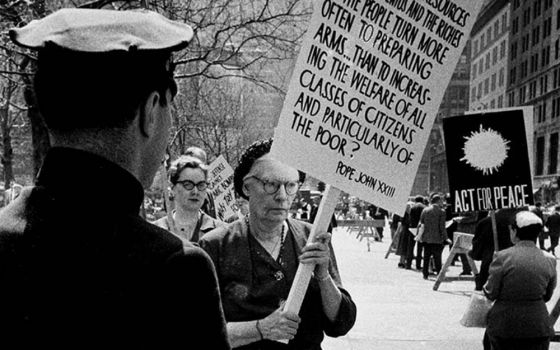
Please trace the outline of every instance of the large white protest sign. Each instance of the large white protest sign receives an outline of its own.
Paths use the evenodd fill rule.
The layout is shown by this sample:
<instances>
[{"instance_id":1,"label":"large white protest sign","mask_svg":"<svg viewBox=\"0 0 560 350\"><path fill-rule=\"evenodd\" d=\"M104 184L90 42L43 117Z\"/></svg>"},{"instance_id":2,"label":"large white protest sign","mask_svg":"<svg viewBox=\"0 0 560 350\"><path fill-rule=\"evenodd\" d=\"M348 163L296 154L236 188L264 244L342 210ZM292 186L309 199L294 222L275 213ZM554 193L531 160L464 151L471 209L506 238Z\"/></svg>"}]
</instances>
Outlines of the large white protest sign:
<instances>
[{"instance_id":1,"label":"large white protest sign","mask_svg":"<svg viewBox=\"0 0 560 350\"><path fill-rule=\"evenodd\" d=\"M221 155L209 165L209 177L211 185L211 193L214 199L214 203L216 208L216 212L217 218L223 221L235 213L235 200L233 184L233 178L234 172L232 168L228 163L224 157Z\"/></svg>"},{"instance_id":2,"label":"large white protest sign","mask_svg":"<svg viewBox=\"0 0 560 350\"><path fill-rule=\"evenodd\" d=\"M376 1L370 0L317 0L311 22L297 61L276 131L272 151L274 157L331 185L394 212L403 213L434 120L445 91L483 1L413 0Z\"/></svg>"}]
</instances>

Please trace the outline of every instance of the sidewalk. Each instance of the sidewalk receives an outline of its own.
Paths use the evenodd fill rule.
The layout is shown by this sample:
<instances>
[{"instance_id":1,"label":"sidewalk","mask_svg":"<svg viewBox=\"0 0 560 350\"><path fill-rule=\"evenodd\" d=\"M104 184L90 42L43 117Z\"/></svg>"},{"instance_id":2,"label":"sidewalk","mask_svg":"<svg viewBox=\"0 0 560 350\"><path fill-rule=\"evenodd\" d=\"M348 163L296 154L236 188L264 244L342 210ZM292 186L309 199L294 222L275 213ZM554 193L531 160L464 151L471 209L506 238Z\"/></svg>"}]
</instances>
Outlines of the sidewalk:
<instances>
[{"instance_id":1,"label":"sidewalk","mask_svg":"<svg viewBox=\"0 0 560 350\"><path fill-rule=\"evenodd\" d=\"M459 350L482 349L482 340L484 329L463 327L458 323L468 303L470 294L474 287L474 281L465 281L443 282L437 291L432 290L436 276L424 281L420 271L397 268L398 256L391 254L386 260L384 258L390 243L390 233L386 226L384 233L384 242L372 242L370 252L367 251L365 239L361 242L357 241L355 233L349 234L345 228L336 229L332 239L344 287L350 292L357 306L358 311L356 325L346 336L338 338L325 338L322 346L324 350L371 350L398 350L402 349ZM449 268L448 275L455 276L461 272L460 264ZM560 350L560 343L552 343L550 349ZM557 300L560 295L560 288L557 288L552 301ZM445 247L443 261L447 258L449 250ZM560 328L560 321L555 328Z\"/></svg>"}]
</instances>

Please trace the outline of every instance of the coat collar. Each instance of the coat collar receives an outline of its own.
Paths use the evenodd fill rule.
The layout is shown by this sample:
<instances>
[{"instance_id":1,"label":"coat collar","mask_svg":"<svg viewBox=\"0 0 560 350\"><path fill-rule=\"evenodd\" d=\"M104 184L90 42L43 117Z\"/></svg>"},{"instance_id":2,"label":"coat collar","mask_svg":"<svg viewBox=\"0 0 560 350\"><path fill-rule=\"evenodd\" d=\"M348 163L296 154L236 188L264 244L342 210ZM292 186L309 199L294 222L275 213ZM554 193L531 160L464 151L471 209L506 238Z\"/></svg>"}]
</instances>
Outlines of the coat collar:
<instances>
[{"instance_id":1,"label":"coat collar","mask_svg":"<svg viewBox=\"0 0 560 350\"><path fill-rule=\"evenodd\" d=\"M102 157L89 152L75 149L59 147L53 147L48 152L38 175L36 185L47 189L57 198L62 198L78 205L84 205L89 208L95 208L106 211L111 210L138 214L144 195L142 186L135 176L120 166Z\"/></svg>"}]
</instances>

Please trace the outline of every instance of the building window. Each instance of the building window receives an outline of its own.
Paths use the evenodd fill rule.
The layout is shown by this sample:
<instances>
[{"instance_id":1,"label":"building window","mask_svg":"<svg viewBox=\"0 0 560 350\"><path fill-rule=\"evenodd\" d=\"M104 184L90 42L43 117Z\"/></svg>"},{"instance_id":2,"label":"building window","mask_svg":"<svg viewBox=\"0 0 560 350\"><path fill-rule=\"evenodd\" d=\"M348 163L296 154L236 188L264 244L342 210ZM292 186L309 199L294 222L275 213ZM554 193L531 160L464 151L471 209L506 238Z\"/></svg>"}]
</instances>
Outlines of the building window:
<instances>
[{"instance_id":1,"label":"building window","mask_svg":"<svg viewBox=\"0 0 560 350\"><path fill-rule=\"evenodd\" d=\"M552 112L552 118L556 118L560 117L560 97L557 97L553 99Z\"/></svg>"},{"instance_id":2,"label":"building window","mask_svg":"<svg viewBox=\"0 0 560 350\"><path fill-rule=\"evenodd\" d=\"M516 41L512 43L511 48L511 60L514 60L516 58L517 54L517 41Z\"/></svg>"},{"instance_id":3,"label":"building window","mask_svg":"<svg viewBox=\"0 0 560 350\"><path fill-rule=\"evenodd\" d=\"M526 35L522 37L522 52L524 52L528 50L529 46L529 33L526 34Z\"/></svg>"},{"instance_id":4,"label":"building window","mask_svg":"<svg viewBox=\"0 0 560 350\"><path fill-rule=\"evenodd\" d=\"M560 58L560 39L557 39L555 42L555 58L556 60Z\"/></svg>"},{"instance_id":5,"label":"building window","mask_svg":"<svg viewBox=\"0 0 560 350\"><path fill-rule=\"evenodd\" d=\"M510 71L510 85L513 85L515 83L516 79L516 67L513 67Z\"/></svg>"},{"instance_id":6,"label":"building window","mask_svg":"<svg viewBox=\"0 0 560 350\"><path fill-rule=\"evenodd\" d=\"M525 60L521 63L520 74L520 78L523 79L527 76L528 61L526 60Z\"/></svg>"},{"instance_id":7,"label":"building window","mask_svg":"<svg viewBox=\"0 0 560 350\"><path fill-rule=\"evenodd\" d=\"M486 70L490 69L490 53L489 51L486 55L485 67L485 71Z\"/></svg>"},{"instance_id":8,"label":"building window","mask_svg":"<svg viewBox=\"0 0 560 350\"><path fill-rule=\"evenodd\" d=\"M487 77L484 82L484 96L486 96L489 92L489 80Z\"/></svg>"},{"instance_id":9,"label":"building window","mask_svg":"<svg viewBox=\"0 0 560 350\"><path fill-rule=\"evenodd\" d=\"M540 39L540 26L536 26L532 31L532 46L534 46L539 43Z\"/></svg>"},{"instance_id":10,"label":"building window","mask_svg":"<svg viewBox=\"0 0 560 350\"><path fill-rule=\"evenodd\" d=\"M501 23L502 25L502 33L506 33L507 31L507 12L505 12L504 14L503 12L502 19Z\"/></svg>"},{"instance_id":11,"label":"building window","mask_svg":"<svg viewBox=\"0 0 560 350\"><path fill-rule=\"evenodd\" d=\"M524 12L523 27L527 26L530 22L531 18L531 9L529 6Z\"/></svg>"},{"instance_id":12,"label":"building window","mask_svg":"<svg viewBox=\"0 0 560 350\"><path fill-rule=\"evenodd\" d=\"M517 33L519 29L519 18L517 17L515 17L512 22L512 33L513 35L517 34Z\"/></svg>"},{"instance_id":13,"label":"building window","mask_svg":"<svg viewBox=\"0 0 560 350\"><path fill-rule=\"evenodd\" d=\"M480 38L480 50L482 51L484 49L485 45L485 37L483 33Z\"/></svg>"},{"instance_id":14,"label":"building window","mask_svg":"<svg viewBox=\"0 0 560 350\"><path fill-rule=\"evenodd\" d=\"M474 43L474 47L473 58L477 53L479 48L478 45L479 44L478 40L475 40Z\"/></svg>"},{"instance_id":15,"label":"building window","mask_svg":"<svg viewBox=\"0 0 560 350\"><path fill-rule=\"evenodd\" d=\"M536 175L541 175L543 174L544 164L544 151L545 141L544 137L539 137L537 138L536 163Z\"/></svg>"},{"instance_id":16,"label":"building window","mask_svg":"<svg viewBox=\"0 0 560 350\"><path fill-rule=\"evenodd\" d=\"M501 87L504 85L505 81L505 70L503 66L501 69L500 67L499 73L498 86Z\"/></svg>"},{"instance_id":17,"label":"building window","mask_svg":"<svg viewBox=\"0 0 560 350\"><path fill-rule=\"evenodd\" d=\"M531 100L535 98L536 96L536 79L529 84L529 100Z\"/></svg>"},{"instance_id":18,"label":"building window","mask_svg":"<svg viewBox=\"0 0 560 350\"><path fill-rule=\"evenodd\" d=\"M525 103L526 97L526 86L522 86L519 90L519 105L523 105Z\"/></svg>"},{"instance_id":19,"label":"building window","mask_svg":"<svg viewBox=\"0 0 560 350\"><path fill-rule=\"evenodd\" d=\"M542 49L542 56L541 65L544 69L550 62L550 46L548 45Z\"/></svg>"},{"instance_id":20,"label":"building window","mask_svg":"<svg viewBox=\"0 0 560 350\"><path fill-rule=\"evenodd\" d=\"M486 36L486 41L488 45L490 45L492 36L492 27L490 27L487 29Z\"/></svg>"},{"instance_id":21,"label":"building window","mask_svg":"<svg viewBox=\"0 0 560 350\"><path fill-rule=\"evenodd\" d=\"M476 99L476 86L472 88L471 93L471 102L474 102Z\"/></svg>"},{"instance_id":22,"label":"building window","mask_svg":"<svg viewBox=\"0 0 560 350\"><path fill-rule=\"evenodd\" d=\"M518 8L520 5L520 0L514 0L513 3L513 8L514 10Z\"/></svg>"},{"instance_id":23,"label":"building window","mask_svg":"<svg viewBox=\"0 0 560 350\"><path fill-rule=\"evenodd\" d=\"M500 108L504 107L503 106L503 95L500 95L498 98L498 103L497 107Z\"/></svg>"},{"instance_id":24,"label":"building window","mask_svg":"<svg viewBox=\"0 0 560 350\"><path fill-rule=\"evenodd\" d=\"M540 93L541 95L547 92L548 91L547 87L548 81L548 75L546 74L543 76L541 76L540 81Z\"/></svg>"},{"instance_id":25,"label":"building window","mask_svg":"<svg viewBox=\"0 0 560 350\"><path fill-rule=\"evenodd\" d=\"M500 44L500 60L501 60L505 57L506 51L506 42L504 39Z\"/></svg>"},{"instance_id":26,"label":"building window","mask_svg":"<svg viewBox=\"0 0 560 350\"><path fill-rule=\"evenodd\" d=\"M541 13L541 0L537 0L534 2L533 19L536 19Z\"/></svg>"},{"instance_id":27,"label":"building window","mask_svg":"<svg viewBox=\"0 0 560 350\"><path fill-rule=\"evenodd\" d=\"M550 17L543 22L543 40L551 34L552 24L552 20Z\"/></svg>"},{"instance_id":28,"label":"building window","mask_svg":"<svg viewBox=\"0 0 560 350\"><path fill-rule=\"evenodd\" d=\"M508 94L508 105L509 107L513 107L515 104L515 96L514 91L513 91Z\"/></svg>"},{"instance_id":29,"label":"building window","mask_svg":"<svg viewBox=\"0 0 560 350\"><path fill-rule=\"evenodd\" d=\"M494 92L496 88L496 85L497 77L495 72L491 77L491 91Z\"/></svg>"},{"instance_id":30,"label":"building window","mask_svg":"<svg viewBox=\"0 0 560 350\"><path fill-rule=\"evenodd\" d=\"M475 62L472 67L472 79L475 80L477 75L477 66L476 62Z\"/></svg>"},{"instance_id":31,"label":"building window","mask_svg":"<svg viewBox=\"0 0 560 350\"><path fill-rule=\"evenodd\" d=\"M498 59L498 48L499 47L495 46L492 51L492 64L495 65L497 63Z\"/></svg>"},{"instance_id":32,"label":"building window","mask_svg":"<svg viewBox=\"0 0 560 350\"><path fill-rule=\"evenodd\" d=\"M559 134L557 133L553 133L550 137L549 158L549 166L548 173L550 174L554 174L557 172L558 158L558 150Z\"/></svg>"},{"instance_id":33,"label":"building window","mask_svg":"<svg viewBox=\"0 0 560 350\"><path fill-rule=\"evenodd\" d=\"M494 109L496 108L496 104L494 99L492 99L490 103L490 109Z\"/></svg>"},{"instance_id":34,"label":"building window","mask_svg":"<svg viewBox=\"0 0 560 350\"><path fill-rule=\"evenodd\" d=\"M500 22L499 17L494 23L494 35L496 39L499 35L500 29L500 25L499 27Z\"/></svg>"}]
</instances>

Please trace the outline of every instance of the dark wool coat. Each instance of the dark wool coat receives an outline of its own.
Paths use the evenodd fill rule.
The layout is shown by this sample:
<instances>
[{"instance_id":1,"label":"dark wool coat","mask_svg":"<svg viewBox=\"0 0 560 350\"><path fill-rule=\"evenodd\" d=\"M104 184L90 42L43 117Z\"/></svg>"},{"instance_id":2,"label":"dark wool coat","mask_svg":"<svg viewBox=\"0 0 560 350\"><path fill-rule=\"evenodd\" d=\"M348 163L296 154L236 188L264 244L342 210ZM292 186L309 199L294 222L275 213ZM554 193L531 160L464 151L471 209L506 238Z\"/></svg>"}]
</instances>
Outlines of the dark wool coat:
<instances>
[{"instance_id":1,"label":"dark wool coat","mask_svg":"<svg viewBox=\"0 0 560 350\"><path fill-rule=\"evenodd\" d=\"M143 198L143 189L133 175L111 162L87 152L62 148L54 148L49 151L34 187L28 189L0 213L0 342L2 348L12 348L4 345L17 342L18 348L128 348L143 349L148 348L229 349L214 268L208 256L202 249L186 244L168 232L145 221L138 214Z\"/></svg>"},{"instance_id":2,"label":"dark wool coat","mask_svg":"<svg viewBox=\"0 0 560 350\"><path fill-rule=\"evenodd\" d=\"M259 276L257 272L267 268L262 266L254 266L253 254L250 248L252 240L245 220L239 220L227 226L218 228L204 235L198 243L210 254L217 270L225 315L228 322L248 321L264 318L278 308L278 301L287 299L294 272L297 268L297 259L310 234L311 225L297 220L287 219L290 236L287 240L292 247L288 251L291 263L295 265L287 268L288 272L280 274L285 277L263 284L264 276ZM335 322L329 322L322 310L320 290L316 280L312 278L299 314L301 320L296 337L285 347L280 343L265 341L250 344L243 349L296 349L300 350L319 349L325 333L333 337L344 335L352 328L356 318L356 307L349 294L342 286L333 252L331 246L331 263L328 271L342 293L342 300ZM272 267L269 271L270 277L278 275L281 270L275 271ZM267 285L268 291L259 290L256 284Z\"/></svg>"}]
</instances>

